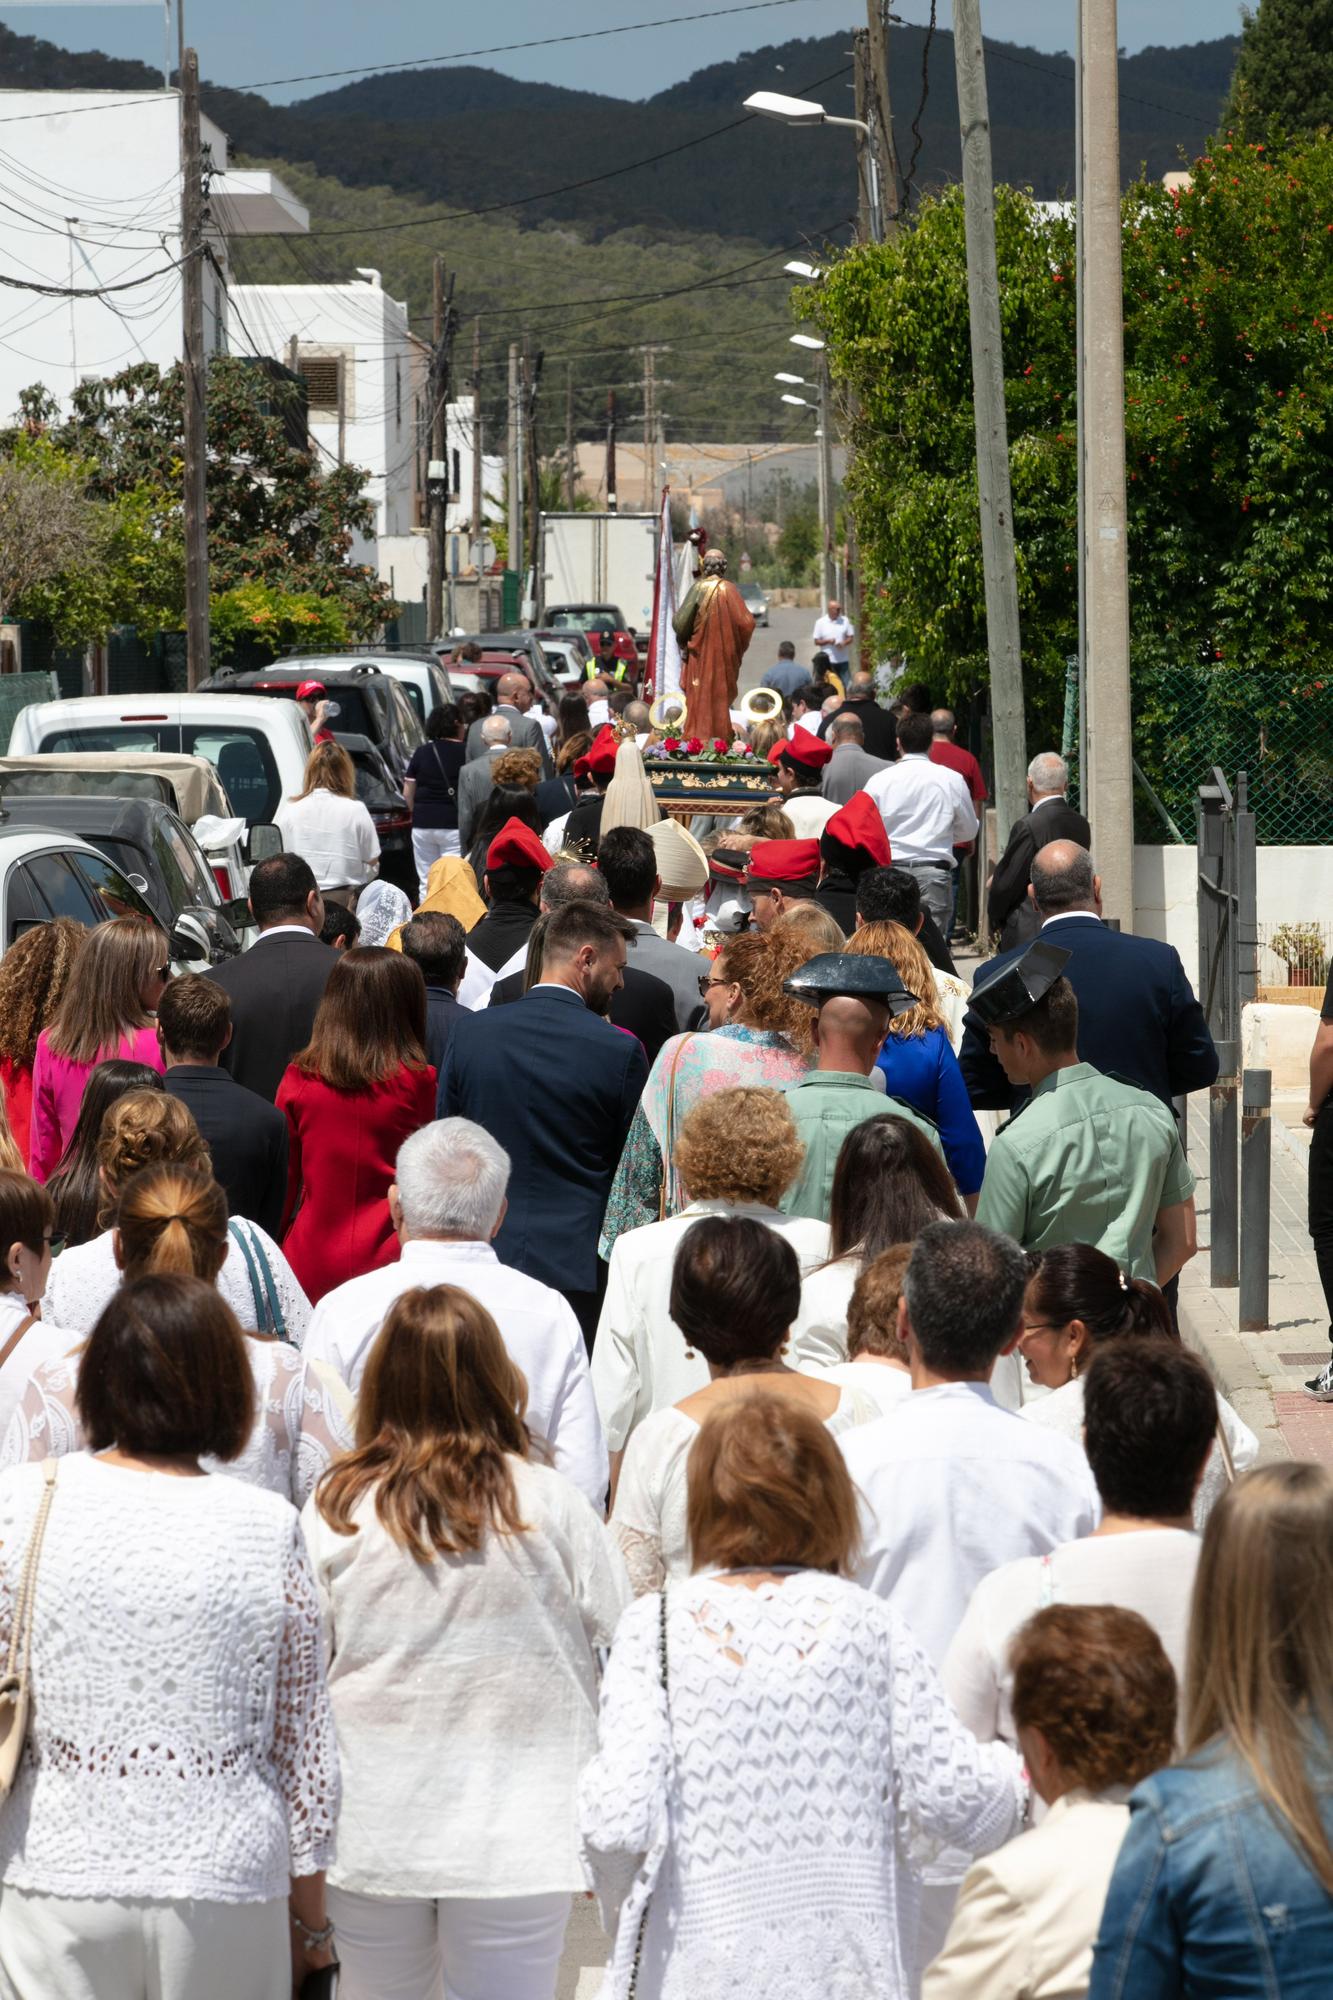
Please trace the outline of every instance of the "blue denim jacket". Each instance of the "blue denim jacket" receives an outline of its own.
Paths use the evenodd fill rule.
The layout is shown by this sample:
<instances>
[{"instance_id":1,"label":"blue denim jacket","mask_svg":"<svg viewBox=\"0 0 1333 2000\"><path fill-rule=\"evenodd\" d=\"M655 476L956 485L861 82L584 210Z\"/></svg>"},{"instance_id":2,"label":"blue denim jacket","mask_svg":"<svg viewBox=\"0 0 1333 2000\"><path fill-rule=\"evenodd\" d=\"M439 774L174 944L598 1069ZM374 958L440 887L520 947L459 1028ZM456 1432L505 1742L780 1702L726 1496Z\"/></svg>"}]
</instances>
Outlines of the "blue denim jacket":
<instances>
[{"instance_id":1,"label":"blue denim jacket","mask_svg":"<svg viewBox=\"0 0 1333 2000\"><path fill-rule=\"evenodd\" d=\"M1096 1946L1088 2000L1319 2000L1333 1994L1333 1901L1258 1792L1245 1764L1221 1746L1146 1779L1130 1797L1131 1821L1112 1877ZM1333 1835L1333 1769L1325 1762L1319 1775L1312 1773L1325 1826Z\"/></svg>"}]
</instances>

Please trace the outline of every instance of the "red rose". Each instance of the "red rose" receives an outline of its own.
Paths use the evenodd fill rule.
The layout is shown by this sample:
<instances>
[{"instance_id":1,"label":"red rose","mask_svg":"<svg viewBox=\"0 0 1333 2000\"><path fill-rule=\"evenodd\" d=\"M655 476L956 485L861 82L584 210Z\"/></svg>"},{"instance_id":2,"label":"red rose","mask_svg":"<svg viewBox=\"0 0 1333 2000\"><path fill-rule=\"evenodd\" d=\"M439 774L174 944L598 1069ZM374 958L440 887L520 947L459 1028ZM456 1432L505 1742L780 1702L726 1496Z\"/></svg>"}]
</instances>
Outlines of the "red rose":
<instances>
[{"instance_id":1,"label":"red rose","mask_svg":"<svg viewBox=\"0 0 1333 2000\"><path fill-rule=\"evenodd\" d=\"M681 747L680 739L673 737L668 737L664 739L663 748L667 754L675 754Z\"/></svg>"},{"instance_id":2,"label":"red rose","mask_svg":"<svg viewBox=\"0 0 1333 2000\"><path fill-rule=\"evenodd\" d=\"M747 757L753 757L755 753L752 746L748 743L744 743L741 747L742 754Z\"/></svg>"},{"instance_id":3,"label":"red rose","mask_svg":"<svg viewBox=\"0 0 1333 2000\"><path fill-rule=\"evenodd\" d=\"M714 739L712 745L714 751L721 754L726 754L729 748L729 744L721 739Z\"/></svg>"},{"instance_id":4,"label":"red rose","mask_svg":"<svg viewBox=\"0 0 1333 2000\"><path fill-rule=\"evenodd\" d=\"M688 756L698 756L702 751L704 746L702 740L697 737L692 737L686 741L684 746Z\"/></svg>"}]
</instances>

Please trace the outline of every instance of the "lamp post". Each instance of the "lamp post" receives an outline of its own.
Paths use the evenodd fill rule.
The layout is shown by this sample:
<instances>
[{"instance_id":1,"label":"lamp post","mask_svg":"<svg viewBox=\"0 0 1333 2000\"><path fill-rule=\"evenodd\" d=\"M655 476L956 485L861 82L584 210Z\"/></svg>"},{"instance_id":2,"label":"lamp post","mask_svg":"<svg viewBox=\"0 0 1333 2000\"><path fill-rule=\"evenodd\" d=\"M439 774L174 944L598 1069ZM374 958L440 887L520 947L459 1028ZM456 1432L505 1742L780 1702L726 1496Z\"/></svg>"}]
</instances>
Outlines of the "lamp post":
<instances>
[{"instance_id":1,"label":"lamp post","mask_svg":"<svg viewBox=\"0 0 1333 2000\"><path fill-rule=\"evenodd\" d=\"M869 192L869 220L871 241L883 241L883 219L879 171L872 128L866 121L833 115L817 102L768 91L758 91L746 99L743 108L757 115L769 118L791 127L804 128L826 125L851 129L863 135L866 143L866 157Z\"/></svg>"},{"instance_id":2,"label":"lamp post","mask_svg":"<svg viewBox=\"0 0 1333 2000\"><path fill-rule=\"evenodd\" d=\"M819 427L817 432L821 527L821 588L825 604L835 596L836 586L833 546L833 500L834 486L831 447L829 382L825 354L825 343L820 337L802 333L789 335L790 344L819 355L818 406ZM786 401L800 401L804 399L784 397Z\"/></svg>"}]
</instances>

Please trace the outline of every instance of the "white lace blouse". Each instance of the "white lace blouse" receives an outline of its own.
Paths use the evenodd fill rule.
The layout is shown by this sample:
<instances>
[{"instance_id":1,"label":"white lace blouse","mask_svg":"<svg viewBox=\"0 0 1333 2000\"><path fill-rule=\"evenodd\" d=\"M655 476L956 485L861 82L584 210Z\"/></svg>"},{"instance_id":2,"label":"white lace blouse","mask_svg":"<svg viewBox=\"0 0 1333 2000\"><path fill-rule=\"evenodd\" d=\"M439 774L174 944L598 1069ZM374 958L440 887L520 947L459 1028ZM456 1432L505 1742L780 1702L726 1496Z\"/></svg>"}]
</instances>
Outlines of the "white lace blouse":
<instances>
[{"instance_id":1,"label":"white lace blouse","mask_svg":"<svg viewBox=\"0 0 1333 2000\"><path fill-rule=\"evenodd\" d=\"M333 1390L297 1350L281 1342L246 1335L245 1345L255 1381L255 1420L241 1456L225 1464L205 1456L199 1461L207 1468L282 1495L300 1508L332 1460L351 1448L355 1418L344 1411ZM75 1400L80 1349L73 1354L40 1365L31 1378L5 1432L0 1451L0 1467L6 1468L51 1457L81 1453L85 1439Z\"/></svg>"},{"instance_id":2,"label":"white lace blouse","mask_svg":"<svg viewBox=\"0 0 1333 2000\"><path fill-rule=\"evenodd\" d=\"M927 1659L891 1608L847 1581L808 1570L750 1589L699 1576L668 1589L667 1690L661 1685L658 1596L640 1599L620 1621L601 1693L598 1754L584 1771L579 1791L581 1832L612 1923L629 1863L647 1857L619 1911L608 1995L627 1996L644 1903L648 1910L636 2000L867 2000L906 2000L913 1975L903 1945L916 1935L917 1869L942 1845L989 1853L1020 1828L1027 1799L1018 1757L1004 1745L980 1746L957 1720Z\"/></svg>"},{"instance_id":3,"label":"white lace blouse","mask_svg":"<svg viewBox=\"0 0 1333 2000\"><path fill-rule=\"evenodd\" d=\"M61 1464L39 1565L31 1664L33 1701L29 1731L14 1789L0 1808L0 1883L37 1894L239 1904L287 1897L288 1877L322 1870L332 1856L339 1792L336 1746L323 1669L315 1588L297 1516L286 1503L237 1481L142 1473L79 1454ZM9 1643L15 1584L44 1482L38 1467L0 1473L0 1648Z\"/></svg>"},{"instance_id":4,"label":"white lace blouse","mask_svg":"<svg viewBox=\"0 0 1333 2000\"><path fill-rule=\"evenodd\" d=\"M43 1318L86 1337L122 1280L113 1251L112 1232L108 1230L85 1244L68 1248L53 1262L43 1305ZM265 1251L285 1324L286 1337L298 1347L303 1344L312 1309L308 1299L279 1246L258 1226L248 1220L245 1225ZM259 1330L255 1302L245 1257L234 1238L229 1237L225 1262L217 1280L217 1289L231 1308L243 1330Z\"/></svg>"},{"instance_id":5,"label":"white lace blouse","mask_svg":"<svg viewBox=\"0 0 1333 2000\"><path fill-rule=\"evenodd\" d=\"M629 1437L608 1528L622 1554L635 1595L658 1590L666 1578L687 1578L692 1567L687 1528L686 1459L701 1426L675 1405L648 1416ZM825 1426L834 1437L862 1423L873 1421L881 1412L875 1403L846 1384L840 1386L839 1401Z\"/></svg>"}]
</instances>

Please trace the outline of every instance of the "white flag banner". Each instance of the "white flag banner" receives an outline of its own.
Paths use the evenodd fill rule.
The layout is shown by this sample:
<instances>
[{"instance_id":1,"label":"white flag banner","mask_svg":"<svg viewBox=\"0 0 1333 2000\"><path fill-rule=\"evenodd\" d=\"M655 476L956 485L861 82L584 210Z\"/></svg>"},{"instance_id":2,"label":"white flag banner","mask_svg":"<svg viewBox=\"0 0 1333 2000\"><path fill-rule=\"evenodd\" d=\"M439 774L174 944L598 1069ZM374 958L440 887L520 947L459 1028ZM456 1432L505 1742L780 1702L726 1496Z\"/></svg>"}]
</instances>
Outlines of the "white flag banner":
<instances>
[{"instance_id":1,"label":"white flag banner","mask_svg":"<svg viewBox=\"0 0 1333 2000\"><path fill-rule=\"evenodd\" d=\"M647 667L647 677L655 697L680 691L682 661L673 621L677 606L668 486L663 488L658 549L654 586L653 613Z\"/></svg>"}]
</instances>

